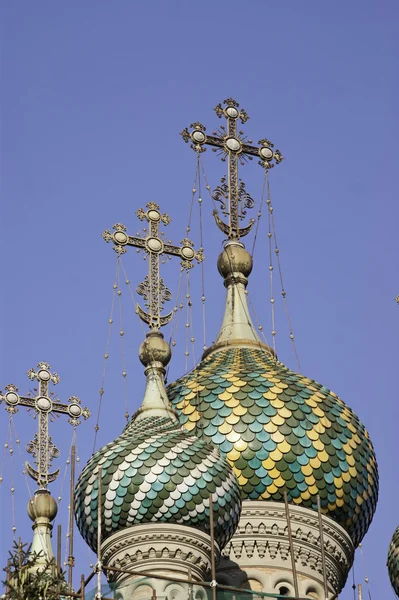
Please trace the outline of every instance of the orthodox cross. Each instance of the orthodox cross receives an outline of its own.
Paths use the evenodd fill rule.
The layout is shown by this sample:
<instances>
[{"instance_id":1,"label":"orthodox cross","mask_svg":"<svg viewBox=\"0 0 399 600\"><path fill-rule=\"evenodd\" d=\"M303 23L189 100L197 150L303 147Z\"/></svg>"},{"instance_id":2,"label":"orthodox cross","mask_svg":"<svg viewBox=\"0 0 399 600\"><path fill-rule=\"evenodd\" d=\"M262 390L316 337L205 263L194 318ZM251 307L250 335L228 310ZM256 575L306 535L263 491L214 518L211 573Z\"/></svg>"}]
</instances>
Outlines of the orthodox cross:
<instances>
[{"instance_id":1,"label":"orthodox cross","mask_svg":"<svg viewBox=\"0 0 399 600\"><path fill-rule=\"evenodd\" d=\"M165 302L171 299L171 293L160 276L159 267L160 257L164 255L181 257L181 268L188 270L192 268L194 258L199 264L204 258L202 248L195 252L192 241L186 238L181 241L181 246L176 246L163 239L164 234L159 232L159 226L161 222L166 226L172 221L166 213L162 214L158 205L154 201L146 204L147 211L140 209L135 213L141 221L146 220L150 227L143 230L146 237L131 236L126 233L126 227L119 223L113 225L114 233L107 230L101 236L108 242L112 240L114 244L114 249L119 256L127 251L126 246L132 246L145 252L145 258L149 257L149 265L148 274L143 281L137 288L137 292L144 298L145 304L149 312L144 311L138 304L136 309L140 318L149 325L152 331L157 331L171 320L173 311L166 315L161 315L162 308Z\"/></svg>"},{"instance_id":2,"label":"orthodox cross","mask_svg":"<svg viewBox=\"0 0 399 600\"><path fill-rule=\"evenodd\" d=\"M33 468L27 461L26 466L27 472L38 484L40 489L47 489L48 484L55 480L59 473L60 469L50 473L50 466L53 459L59 457L59 451L48 432L48 422L54 413L59 414L65 414L69 416L68 422L75 427L80 424L80 417L87 419L91 414L89 410L81 407L81 401L75 396L70 397L67 404L63 404L54 399L52 392L49 392L49 383L57 384L60 380L59 375L50 371L50 365L44 361L37 364L37 371L30 369L27 374L30 379L38 382L37 396L21 396L17 393L19 389L11 383L4 388L8 391L3 395L0 391L0 403L4 400L6 404L5 409L12 415L18 411L20 405L36 412L35 416L38 420L38 432L27 446L27 451L32 454L37 469Z\"/></svg>"},{"instance_id":3,"label":"orthodox cross","mask_svg":"<svg viewBox=\"0 0 399 600\"><path fill-rule=\"evenodd\" d=\"M254 207L254 201L245 189L245 185L238 177L238 161L242 164L247 160L251 160L256 155L259 159L259 164L266 169L272 168L275 163L279 164L284 158L279 150L273 150L274 145L266 138L259 140L259 146L253 146L251 140L247 140L242 131L237 131L237 120L244 124L249 118L245 110L239 108L239 104L230 97L224 101L224 105L218 104L214 110L219 118L226 117L227 124L211 135L205 133L206 127L197 121L190 126L191 132L186 128L180 133L185 142L191 141L191 147L199 154L206 150L205 145L213 146L215 152L220 152L223 161L228 160L228 167L227 184L226 178L222 178L222 185L217 187L212 194L214 199L220 202L225 215L229 216L229 224L225 223L219 218L217 210L213 213L218 227L231 239L238 239L248 234L255 221L251 219L249 225L240 229L239 222L246 214L245 208L250 208ZM227 206L223 200L227 201Z\"/></svg>"}]
</instances>

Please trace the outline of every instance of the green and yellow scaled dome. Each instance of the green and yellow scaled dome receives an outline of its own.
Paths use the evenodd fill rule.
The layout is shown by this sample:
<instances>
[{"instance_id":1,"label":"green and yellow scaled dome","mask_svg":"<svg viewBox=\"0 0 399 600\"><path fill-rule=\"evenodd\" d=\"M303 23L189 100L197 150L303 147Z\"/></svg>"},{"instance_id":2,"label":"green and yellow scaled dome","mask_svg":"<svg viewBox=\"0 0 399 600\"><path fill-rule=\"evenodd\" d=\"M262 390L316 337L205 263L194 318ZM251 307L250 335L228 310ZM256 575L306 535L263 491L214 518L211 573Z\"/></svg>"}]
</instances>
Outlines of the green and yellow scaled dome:
<instances>
[{"instance_id":1,"label":"green and yellow scaled dome","mask_svg":"<svg viewBox=\"0 0 399 600\"><path fill-rule=\"evenodd\" d=\"M387 563L389 576L392 586L397 596L399 597L399 526L395 531L389 546Z\"/></svg>"},{"instance_id":2,"label":"green and yellow scaled dome","mask_svg":"<svg viewBox=\"0 0 399 600\"><path fill-rule=\"evenodd\" d=\"M367 431L352 410L335 394L320 384L292 371L277 359L271 349L257 341L234 339L234 323L229 325L226 314L222 331L230 328L228 341L220 335L215 345L205 353L203 360L192 372L168 386L169 398L185 428L219 448L232 466L240 484L243 499L282 501L286 489L289 501L300 506L316 509L319 494L322 511L341 525L350 535L355 545L359 543L367 531L375 511L378 495L378 474L375 454ZM251 270L245 263L243 249L229 249L233 275L228 282L228 269L219 267L228 289L227 306L246 305L245 296L233 298L231 288L235 288L234 295L245 289L246 276Z\"/></svg>"}]
</instances>

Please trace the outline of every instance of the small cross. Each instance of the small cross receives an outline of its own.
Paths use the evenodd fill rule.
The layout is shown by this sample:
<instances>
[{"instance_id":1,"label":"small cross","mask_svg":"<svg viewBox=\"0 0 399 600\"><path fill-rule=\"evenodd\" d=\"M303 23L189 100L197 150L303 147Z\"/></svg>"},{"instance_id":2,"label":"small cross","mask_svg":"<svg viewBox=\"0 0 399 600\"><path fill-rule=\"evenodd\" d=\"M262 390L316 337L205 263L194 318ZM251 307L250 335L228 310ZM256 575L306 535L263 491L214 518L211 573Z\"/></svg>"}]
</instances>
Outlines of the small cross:
<instances>
[{"instance_id":1,"label":"small cross","mask_svg":"<svg viewBox=\"0 0 399 600\"><path fill-rule=\"evenodd\" d=\"M119 256L127 251L126 246L132 246L144 251L149 258L149 267L148 274L142 283L137 287L137 291L144 299L149 312L145 311L137 304L137 312L141 319L149 325L152 331L157 331L171 320L173 311L166 315L161 315L163 304L171 298L171 293L160 276L159 263L161 255L178 256L181 260L181 268L188 270L192 268L194 259L199 263L204 260L203 249L195 251L191 240L186 238L181 241L181 246L175 246L163 239L163 235L159 231L159 226L161 222L166 226L172 221L166 213L162 214L158 205L154 201L146 204L147 211L140 209L135 213L141 221L147 220L149 227L146 237L129 236L126 232L127 228L119 222L113 226L114 232L107 230L101 236L108 242L112 240L114 244L114 249Z\"/></svg>"},{"instance_id":2,"label":"small cross","mask_svg":"<svg viewBox=\"0 0 399 600\"><path fill-rule=\"evenodd\" d=\"M37 366L37 371L30 369L27 374L31 381L36 380L39 384L36 397L26 396L21 396L17 393L19 389L11 383L4 388L8 391L3 395L0 391L0 403L4 400L6 404L5 409L12 415L18 411L20 405L36 411L35 419L38 415L38 431L34 438L27 446L27 451L33 455L37 469L33 468L27 461L26 466L27 472L38 484L40 489L47 489L49 483L55 480L59 473L59 469L51 473L49 471L52 460L59 456L59 451L48 432L48 422L51 417L52 413L65 414L69 416L68 422L75 427L80 424L80 417L87 419L90 415L90 410L81 407L81 401L75 396L70 397L67 404L63 404L55 400L49 390L49 383L58 384L60 379L57 373L51 373L49 364L41 361Z\"/></svg>"},{"instance_id":3,"label":"small cross","mask_svg":"<svg viewBox=\"0 0 399 600\"><path fill-rule=\"evenodd\" d=\"M205 145L213 146L215 151L220 151L223 161L228 160L228 183L222 180L223 185L216 188L213 197L222 203L222 208L229 217L229 224L224 223L218 216L218 212L214 210L214 217L219 228L231 239L238 239L248 234L255 221L251 219L248 226L240 229L239 222L247 212L242 207L251 208L254 202L245 189L245 185L238 179L238 160L243 164L247 159L251 160L256 155L259 159L259 164L266 169L270 169L283 160L283 156L279 150L273 150L274 145L266 138L259 140L259 146L251 146L251 140L247 140L242 131L237 131L237 120L244 124L249 118L245 110L239 108L239 104L231 98L224 100L224 107L221 103L216 106L215 111L219 118L226 117L226 127L221 127L217 135L209 135L205 133L206 127L197 121L190 126L191 132L186 128L180 133L186 143L191 141L191 146L198 154L206 150ZM228 203L227 211L221 198L225 198Z\"/></svg>"}]
</instances>

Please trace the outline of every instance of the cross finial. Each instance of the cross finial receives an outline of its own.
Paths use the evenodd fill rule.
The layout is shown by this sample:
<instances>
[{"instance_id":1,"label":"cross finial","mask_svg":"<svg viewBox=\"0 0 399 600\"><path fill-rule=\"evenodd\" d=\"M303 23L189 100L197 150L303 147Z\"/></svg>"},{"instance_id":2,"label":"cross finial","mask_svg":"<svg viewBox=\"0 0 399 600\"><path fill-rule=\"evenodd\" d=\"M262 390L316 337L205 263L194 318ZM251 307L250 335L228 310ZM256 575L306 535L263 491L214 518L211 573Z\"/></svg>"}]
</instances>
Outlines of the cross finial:
<instances>
[{"instance_id":1,"label":"cross finial","mask_svg":"<svg viewBox=\"0 0 399 600\"><path fill-rule=\"evenodd\" d=\"M22 396L18 394L18 388L12 384L8 384L5 388L7 392L3 395L0 391L0 402L5 401L7 411L12 415L18 412L19 406L23 406L36 412L38 419L38 432L27 446L27 451L33 456L36 469L26 462L27 473L38 483L40 489L47 489L48 484L55 480L59 473L59 468L50 474L50 466L53 459L59 456L59 451L48 432L48 422L53 413L65 414L69 416L68 422L75 427L80 424L80 417L87 419L90 415L90 410L81 407L81 401L75 396L70 397L67 404L63 404L54 398L53 393L49 391L49 383L58 384L60 379L57 373L52 373L50 365L44 361L37 364L37 371L30 369L27 374L30 379L38 382L37 396Z\"/></svg>"},{"instance_id":2,"label":"cross finial","mask_svg":"<svg viewBox=\"0 0 399 600\"><path fill-rule=\"evenodd\" d=\"M238 178L238 161L242 164L257 155L260 165L266 169L270 169L283 160L283 156L279 150L273 150L274 146L267 138L260 139L258 147L251 145L253 140L248 140L242 131L237 131L237 120L244 124L249 119L248 115L233 98L229 98L216 106L215 111L219 118L226 117L226 126L221 127L211 135L206 134L206 128L199 121L190 125L191 131L186 128L181 132L184 142L191 142L191 148L199 154L206 150L205 145L212 146L214 151L220 153L223 162L228 160L228 178L222 178L222 185L217 187L213 193L213 198L221 203L222 212L228 217L228 224L224 223L218 216L218 212L214 210L214 217L219 228L231 239L238 239L248 234L255 220L251 219L247 227L240 228L239 224L246 214L246 208L250 208L254 205L254 201L245 189L245 184Z\"/></svg>"},{"instance_id":3,"label":"cross finial","mask_svg":"<svg viewBox=\"0 0 399 600\"><path fill-rule=\"evenodd\" d=\"M119 223L113 226L114 232L107 230L101 236L108 242L112 240L114 244L114 249L119 256L127 251L126 246L132 246L145 253L145 258L149 257L149 265L148 274L137 288L137 292L143 297L148 313L137 304L137 312L141 319L149 325L152 331L157 331L171 320L173 311L166 315L161 315L164 303L171 299L171 294L160 275L159 264L161 257L179 256L182 269L188 270L192 268L194 258L199 264L204 259L202 247L196 252L193 246L193 242L187 238L183 239L180 246L174 246L169 240L164 240L164 233L159 231L159 226L161 222L166 226L171 222L169 215L161 213L159 205L154 202L150 202L146 204L147 211L141 208L135 213L141 221L147 221L148 227L143 230L142 236L128 236L126 227Z\"/></svg>"}]
</instances>

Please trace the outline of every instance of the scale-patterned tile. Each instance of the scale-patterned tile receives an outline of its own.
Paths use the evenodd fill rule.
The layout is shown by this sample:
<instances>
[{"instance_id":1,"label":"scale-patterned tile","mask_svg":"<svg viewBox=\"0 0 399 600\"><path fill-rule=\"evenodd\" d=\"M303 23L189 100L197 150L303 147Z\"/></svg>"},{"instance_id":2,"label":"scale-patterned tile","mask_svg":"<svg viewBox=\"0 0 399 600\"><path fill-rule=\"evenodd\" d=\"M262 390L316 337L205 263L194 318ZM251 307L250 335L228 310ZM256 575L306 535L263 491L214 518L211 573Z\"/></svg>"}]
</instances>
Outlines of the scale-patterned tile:
<instances>
[{"instance_id":1,"label":"scale-patterned tile","mask_svg":"<svg viewBox=\"0 0 399 600\"><path fill-rule=\"evenodd\" d=\"M389 576L392 586L397 596L399 597L399 526L394 533L389 547L388 554L388 558L387 563Z\"/></svg>"},{"instance_id":2,"label":"scale-patterned tile","mask_svg":"<svg viewBox=\"0 0 399 600\"><path fill-rule=\"evenodd\" d=\"M243 498L273 500L281 500L286 487L290 501L316 510L316 495L320 495L323 512L341 524L350 534L355 544L360 542L367 530L375 510L378 496L378 471L373 447L367 432L357 417L333 392L312 380L291 371L281 363L275 361L265 350L235 347L221 350L208 356L193 372L168 386L169 398L179 414L180 421L187 429L219 447L236 472ZM198 394L193 391L201 388L198 418L194 421L190 419L194 406L198 405Z\"/></svg>"},{"instance_id":3,"label":"scale-patterned tile","mask_svg":"<svg viewBox=\"0 0 399 600\"><path fill-rule=\"evenodd\" d=\"M75 514L78 527L83 537L92 549L96 549L98 513L98 468L102 469L101 503L103 519L102 535L104 539L117 531L135 524L155 521L185 524L209 533L209 500L211 493L215 524L215 538L222 549L234 535L240 516L241 508L240 489L232 469L218 449L208 443L205 435L200 439L189 433L177 423L167 418L150 417L137 422L132 420L117 439L101 449L90 459L78 480L75 492ZM217 427L208 422L209 431L217 431ZM217 416L214 410L212 418Z\"/></svg>"}]
</instances>

